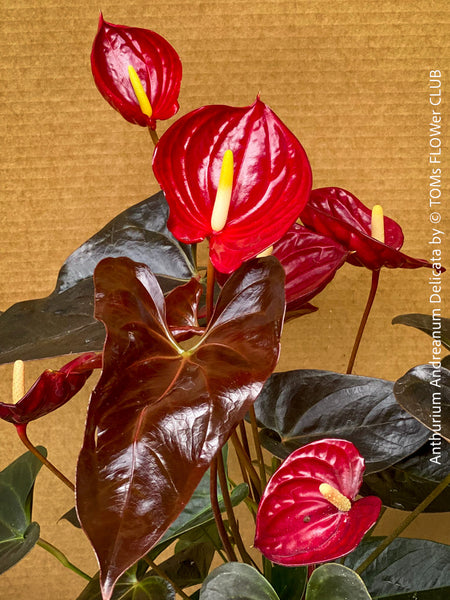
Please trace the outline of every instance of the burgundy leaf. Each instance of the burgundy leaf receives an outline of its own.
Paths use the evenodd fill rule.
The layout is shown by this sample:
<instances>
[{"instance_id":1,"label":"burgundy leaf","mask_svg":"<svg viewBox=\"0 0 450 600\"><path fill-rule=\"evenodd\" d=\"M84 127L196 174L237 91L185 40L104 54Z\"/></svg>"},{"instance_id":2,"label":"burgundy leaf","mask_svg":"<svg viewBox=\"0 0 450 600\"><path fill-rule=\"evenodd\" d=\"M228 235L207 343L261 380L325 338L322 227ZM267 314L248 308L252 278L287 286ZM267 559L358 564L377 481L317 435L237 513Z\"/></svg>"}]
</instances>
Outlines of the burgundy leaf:
<instances>
[{"instance_id":1,"label":"burgundy leaf","mask_svg":"<svg viewBox=\"0 0 450 600\"><path fill-rule=\"evenodd\" d=\"M324 439L306 445L292 453L275 473L267 486L260 503L257 516L255 546L268 558L275 563L290 566L298 566L334 560L349 553L357 547L366 532L376 523L381 507L381 500L371 496L354 501L361 486L364 469L364 461L353 444L345 440L333 439ZM319 488L323 484L327 484L341 495L344 505L339 508L322 494Z\"/></svg>"},{"instance_id":2,"label":"burgundy leaf","mask_svg":"<svg viewBox=\"0 0 450 600\"><path fill-rule=\"evenodd\" d=\"M273 253L280 261L286 273L286 299L288 312L300 310L311 299L326 287L333 278L336 272L344 263L348 255L348 251L340 244L328 237L312 232L298 224L294 223L284 236L274 245Z\"/></svg>"},{"instance_id":3,"label":"burgundy leaf","mask_svg":"<svg viewBox=\"0 0 450 600\"><path fill-rule=\"evenodd\" d=\"M154 276L145 265L124 258L104 259L95 270L96 298L96 316L107 326L103 372L90 400L84 444L79 459L77 475L77 507L80 520L95 549L100 564L103 598L108 600L118 577L149 550L183 509L212 460L256 397L277 362L284 309L284 273L278 261L271 257L249 262L232 276L222 291L209 326L196 346L187 351L181 350L171 335L166 321L164 297Z\"/></svg>"},{"instance_id":4,"label":"burgundy leaf","mask_svg":"<svg viewBox=\"0 0 450 600\"><path fill-rule=\"evenodd\" d=\"M200 335L205 329L198 324L198 311L199 303L202 292L202 286L196 278L192 278L189 282L172 290L166 297L166 316L172 336L178 341L182 341L196 335Z\"/></svg>"},{"instance_id":5,"label":"burgundy leaf","mask_svg":"<svg viewBox=\"0 0 450 600\"><path fill-rule=\"evenodd\" d=\"M218 271L229 273L270 246L281 237L298 217L309 196L311 184L311 171L306 154L300 143L269 107L258 99L252 106L241 108L220 105L202 107L177 120L162 136L156 148L153 163L154 172L165 194L170 207L169 228L178 240L188 243L195 243L210 237L210 259ZM233 151L235 170L228 220L220 232L212 232L211 219L225 150Z\"/></svg>"},{"instance_id":6,"label":"burgundy leaf","mask_svg":"<svg viewBox=\"0 0 450 600\"><path fill-rule=\"evenodd\" d=\"M180 88L182 73L181 61L173 47L160 35L150 30L107 23L100 14L99 28L94 41L91 56L91 64L94 80L100 92L109 103L114 108L127 120L142 126L156 128L156 120L170 119L178 110L179 106L177 100ZM129 64L135 69L151 105L152 112L151 117L142 112L130 80L128 69Z\"/></svg>"},{"instance_id":7,"label":"burgundy leaf","mask_svg":"<svg viewBox=\"0 0 450 600\"><path fill-rule=\"evenodd\" d=\"M371 219L372 211L363 204L351 193L340 188L320 188L312 191L308 202L301 214L301 219L303 223L314 231L332 238L341 244L350 252L347 261L356 266L364 266L372 270L377 270L384 266L390 268L408 268L431 267L430 263L422 259L415 259L400 252L403 242L403 234L400 226L392 219L384 217L385 244L371 237Z\"/></svg>"},{"instance_id":8,"label":"burgundy leaf","mask_svg":"<svg viewBox=\"0 0 450 600\"><path fill-rule=\"evenodd\" d=\"M95 368L101 368L103 355L94 353L85 353L66 364L57 371L51 370L45 370L21 399L15 404L0 403L0 418L17 425L26 424L43 416L59 408L71 399L83 386Z\"/></svg>"}]
</instances>

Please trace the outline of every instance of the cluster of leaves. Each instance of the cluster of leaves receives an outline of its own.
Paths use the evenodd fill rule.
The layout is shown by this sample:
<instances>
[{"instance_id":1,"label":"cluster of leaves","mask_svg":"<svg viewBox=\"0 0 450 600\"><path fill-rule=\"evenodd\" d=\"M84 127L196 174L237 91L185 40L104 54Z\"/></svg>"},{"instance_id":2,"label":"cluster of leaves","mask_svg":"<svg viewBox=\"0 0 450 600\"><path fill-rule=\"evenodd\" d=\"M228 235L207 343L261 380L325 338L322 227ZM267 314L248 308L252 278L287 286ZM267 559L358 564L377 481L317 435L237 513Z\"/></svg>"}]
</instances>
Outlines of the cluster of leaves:
<instances>
[{"instance_id":1,"label":"cluster of leaves","mask_svg":"<svg viewBox=\"0 0 450 600\"><path fill-rule=\"evenodd\" d=\"M77 471L76 508L64 516L85 531L97 556L100 568L78 600L148 598L168 600L192 585L202 586L189 597L202 600L242 598L326 600L331 597L374 598L410 598L439 600L449 593L449 547L420 540L397 539L359 576L356 571L381 541L372 536L360 541L377 519L381 505L411 511L447 476L449 425L450 373L444 366L422 365L409 370L398 382L316 370L299 370L273 374L278 358L283 321L317 310L308 302L327 285L344 262L372 270L376 282L381 268L430 268L429 262L402 254L403 233L397 222L383 218L383 239L372 237L371 212L351 193L336 187L311 191L311 172L304 148L259 96L250 107L205 106L177 120L157 144L152 165L163 191L122 213L73 253L61 268L54 292L47 298L16 304L0 316L0 361L41 358L76 352L86 353L57 372L46 372L15 407L2 402L0 416L13 422L21 433L28 422L65 404L80 388L95 368L103 368L91 398ZM102 94L127 120L149 128L155 138L156 120L175 114L182 67L173 48L155 33L101 21L92 56L94 78ZM3 571L17 562L39 541L39 526L31 520L32 491L44 450L34 449L0 473L0 565ZM255 545L265 556L263 574L252 566L231 560L235 545L245 559L233 521L232 506L245 501L257 520ZM237 167L228 219L220 230L213 229L212 220L223 154L232 146ZM281 465L264 491L265 464L259 477L245 448L243 420L250 408L258 441ZM237 485L227 479L227 440L239 445L236 428L240 426L244 453L239 455L244 482ZM210 264L206 300L204 271L196 264L195 243L208 238ZM433 322L425 315L404 315L394 320L433 334ZM435 451L431 400L437 388L440 399L439 453ZM427 508L434 511L448 511L449 486ZM449 322L440 318L440 340L449 349ZM209 573L215 553L228 556L227 563ZM174 542L174 555L157 566L154 561ZM123 68L136 75L137 81L117 74ZM224 471L219 490L216 481L218 464ZM273 256L255 257L272 245ZM327 562L313 571L306 565ZM328 563L346 555L344 564ZM226 509L228 522L219 516Z\"/></svg>"}]
</instances>

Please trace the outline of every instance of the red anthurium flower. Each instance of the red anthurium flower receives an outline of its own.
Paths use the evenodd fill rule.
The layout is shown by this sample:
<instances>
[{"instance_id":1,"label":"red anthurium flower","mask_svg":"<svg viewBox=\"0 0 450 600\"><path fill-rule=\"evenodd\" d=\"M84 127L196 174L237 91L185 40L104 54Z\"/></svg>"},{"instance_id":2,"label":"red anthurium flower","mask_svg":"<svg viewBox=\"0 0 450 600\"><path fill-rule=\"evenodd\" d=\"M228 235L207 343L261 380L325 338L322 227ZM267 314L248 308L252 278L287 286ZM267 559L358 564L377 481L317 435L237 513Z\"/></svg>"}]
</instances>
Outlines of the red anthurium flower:
<instances>
[{"instance_id":1,"label":"red anthurium flower","mask_svg":"<svg viewBox=\"0 0 450 600\"><path fill-rule=\"evenodd\" d=\"M287 232L273 247L273 255L281 262L286 274L286 300L288 312L298 310L316 295L325 288L345 261L349 252L340 244L328 237L310 231L295 222Z\"/></svg>"},{"instance_id":2,"label":"red anthurium flower","mask_svg":"<svg viewBox=\"0 0 450 600\"><path fill-rule=\"evenodd\" d=\"M101 368L103 355L90 352L83 354L66 364L59 370L55 371L51 370L44 371L24 396L15 404L0 403L0 418L17 425L24 425L45 415L55 410L70 400L83 386L95 368Z\"/></svg>"},{"instance_id":3,"label":"red anthurium flower","mask_svg":"<svg viewBox=\"0 0 450 600\"><path fill-rule=\"evenodd\" d=\"M430 263L425 260L412 258L400 252L403 242L403 235L401 227L392 219L384 217L384 243L372 236L372 211L363 204L351 193L340 188L320 188L312 191L310 198L301 215L302 222L314 231L330 237L337 241L350 251L347 261L356 266L364 266L372 270L377 270L384 266L390 268L408 268L431 267Z\"/></svg>"},{"instance_id":4,"label":"red anthurium flower","mask_svg":"<svg viewBox=\"0 0 450 600\"><path fill-rule=\"evenodd\" d=\"M174 123L161 138L155 150L153 165L155 174L165 194L170 207L169 228L178 240L187 243L195 243L209 237L210 259L218 271L228 273L234 271L245 261L257 255L277 241L288 229L299 215L309 196L311 183L311 171L306 154L300 143L268 106L258 98L252 106L241 108L220 105L202 107L186 115ZM222 225L211 225L212 217L220 178L223 188L231 194L229 208ZM226 164L228 173L223 175L222 163Z\"/></svg>"},{"instance_id":5,"label":"red anthurium flower","mask_svg":"<svg viewBox=\"0 0 450 600\"><path fill-rule=\"evenodd\" d=\"M357 547L366 532L376 523L381 507L381 500L376 497L367 497L354 501L361 485L364 469L364 461L353 444L347 441L338 439L324 439L309 444L293 452L273 475L262 497L257 514L255 546L268 558L275 563L290 566L298 566L334 560L349 553Z\"/></svg>"},{"instance_id":6,"label":"red anthurium flower","mask_svg":"<svg viewBox=\"0 0 450 600\"><path fill-rule=\"evenodd\" d=\"M112 24L105 21L100 14L99 28L93 44L91 59L92 71L96 85L103 96L126 120L155 130L156 120L170 119L178 110L179 106L177 100L181 84L182 68L180 59L174 48L159 34L145 29ZM134 73L129 70L130 65ZM132 82L134 76L136 82Z\"/></svg>"}]
</instances>

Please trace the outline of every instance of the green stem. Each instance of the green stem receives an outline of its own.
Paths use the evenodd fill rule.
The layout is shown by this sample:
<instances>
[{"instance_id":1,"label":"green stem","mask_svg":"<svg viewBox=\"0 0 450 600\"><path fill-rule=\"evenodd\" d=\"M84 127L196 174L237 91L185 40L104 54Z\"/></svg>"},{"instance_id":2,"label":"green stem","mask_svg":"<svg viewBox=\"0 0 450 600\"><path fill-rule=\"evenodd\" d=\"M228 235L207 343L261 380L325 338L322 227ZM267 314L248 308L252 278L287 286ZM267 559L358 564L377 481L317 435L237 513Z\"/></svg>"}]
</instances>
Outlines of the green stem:
<instances>
[{"instance_id":1,"label":"green stem","mask_svg":"<svg viewBox=\"0 0 450 600\"><path fill-rule=\"evenodd\" d=\"M207 279L206 302L206 321L208 325L213 312L214 306L214 296L215 274L215 269L210 259L208 259L207 272Z\"/></svg>"},{"instance_id":2,"label":"green stem","mask_svg":"<svg viewBox=\"0 0 450 600\"><path fill-rule=\"evenodd\" d=\"M63 566L71 570L88 581L91 581L91 577L70 562L67 558L61 551L51 544L40 537L37 541L37 545L38 545L54 556Z\"/></svg>"},{"instance_id":3,"label":"green stem","mask_svg":"<svg viewBox=\"0 0 450 600\"><path fill-rule=\"evenodd\" d=\"M73 492L75 491L75 487L73 483L69 480L49 461L47 460L31 442L28 437L26 431L26 424L22 424L20 425L16 425L16 429L20 439L24 444L27 448L33 454L55 475Z\"/></svg>"},{"instance_id":4,"label":"green stem","mask_svg":"<svg viewBox=\"0 0 450 600\"><path fill-rule=\"evenodd\" d=\"M348 364L346 373L351 374L362 337L374 300L378 286L379 281L380 269L372 271L372 281L368 299L366 305L359 327Z\"/></svg>"},{"instance_id":5,"label":"green stem","mask_svg":"<svg viewBox=\"0 0 450 600\"><path fill-rule=\"evenodd\" d=\"M237 453L241 458L246 468L248 473L251 480L254 485L255 491L257 497L255 499L258 503L261 495L261 483L259 479L258 475L252 464L250 459L245 452L243 447L235 431L234 431L230 438Z\"/></svg>"},{"instance_id":6,"label":"green stem","mask_svg":"<svg viewBox=\"0 0 450 600\"><path fill-rule=\"evenodd\" d=\"M394 531L387 537L383 541L366 559L359 567L355 570L357 574L361 574L385 549L389 545L398 537L427 506L450 484L450 472L445 479L418 505L414 511L410 513Z\"/></svg>"},{"instance_id":7,"label":"green stem","mask_svg":"<svg viewBox=\"0 0 450 600\"><path fill-rule=\"evenodd\" d=\"M249 412L254 444L258 461L260 474L261 485L261 489L263 492L267 484L266 471L262 450L260 442L258 428L254 407L253 405L249 408Z\"/></svg>"},{"instance_id":8,"label":"green stem","mask_svg":"<svg viewBox=\"0 0 450 600\"><path fill-rule=\"evenodd\" d=\"M228 520L234 540L241 556L242 560L247 564L252 565L253 561L247 552L244 545L235 516L228 488L228 484L222 454L220 451L217 456L218 475L225 507L226 509Z\"/></svg>"},{"instance_id":9,"label":"green stem","mask_svg":"<svg viewBox=\"0 0 450 600\"><path fill-rule=\"evenodd\" d=\"M184 600L190 600L190 598L158 565L147 556L142 557L146 563L150 566L153 571L162 578L165 579Z\"/></svg>"},{"instance_id":10,"label":"green stem","mask_svg":"<svg viewBox=\"0 0 450 600\"><path fill-rule=\"evenodd\" d=\"M159 141L159 137L156 131L156 130L153 129L149 127L149 132L155 148Z\"/></svg>"},{"instance_id":11,"label":"green stem","mask_svg":"<svg viewBox=\"0 0 450 600\"><path fill-rule=\"evenodd\" d=\"M211 463L210 472L210 492L211 506L213 511L214 517L220 538L229 562L236 562L237 558L226 531L221 515L217 494L217 483L218 461L216 456Z\"/></svg>"}]
</instances>

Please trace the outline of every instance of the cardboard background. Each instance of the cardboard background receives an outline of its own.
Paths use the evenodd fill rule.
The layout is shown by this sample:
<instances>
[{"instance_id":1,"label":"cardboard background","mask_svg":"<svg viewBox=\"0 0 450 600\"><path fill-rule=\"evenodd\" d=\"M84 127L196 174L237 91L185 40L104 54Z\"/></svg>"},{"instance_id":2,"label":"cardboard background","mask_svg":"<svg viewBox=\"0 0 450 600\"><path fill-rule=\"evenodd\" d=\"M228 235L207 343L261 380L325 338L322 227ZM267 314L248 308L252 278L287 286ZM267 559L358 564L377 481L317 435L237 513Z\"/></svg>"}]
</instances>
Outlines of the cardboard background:
<instances>
[{"instance_id":1,"label":"cardboard background","mask_svg":"<svg viewBox=\"0 0 450 600\"><path fill-rule=\"evenodd\" d=\"M444 95L447 91L450 53L449 28L450 8L446 0L406 2L377 1L292 1L196 0L120 2L105 0L98 6L87 0L72 3L49 0L2 0L0 47L2 72L1 93L0 311L20 300L44 296L52 292L59 267L70 253L120 211L154 193L158 188L151 172L151 143L147 132L123 120L98 94L90 73L89 57L100 8L110 22L150 28L165 36L178 50L184 66L180 115L203 104L221 103L242 106L252 103L258 92L300 139L310 158L316 187L335 185L349 189L369 206L381 202L387 215L399 221L405 234L404 252L428 259L431 231L428 202L428 131L431 111L428 99L428 73L432 68L443 71ZM344 371L370 284L370 272L346 265L316 301L320 311L285 327L280 369L310 367ZM431 344L425 335L390 323L393 316L408 312L429 312L428 269L413 271L383 271L379 291L354 372L393 380L415 365L430 360ZM75 598L85 583L37 547L25 560L0 578L0 596L5 600ZM34 518L41 524L42 537L58 545L75 564L92 573L96 563L82 535L68 524L55 522L73 503L70 492L44 472L37 483ZM29 427L32 441L46 445L55 463L73 479L88 396L88 390L60 410ZM5 466L23 450L11 426L0 422L0 468ZM407 533L450 542L431 516L423 516ZM44 368L61 366L65 359L29 362L26 382L30 384ZM11 366L0 366L1 400L9 400ZM448 232L448 208L440 228ZM449 138L447 133L444 150L448 167ZM162 123L157 129L161 135L169 123ZM444 115L448 108L447 98L441 105ZM450 190L447 176L443 196Z\"/></svg>"}]
</instances>

